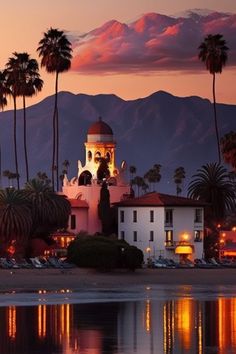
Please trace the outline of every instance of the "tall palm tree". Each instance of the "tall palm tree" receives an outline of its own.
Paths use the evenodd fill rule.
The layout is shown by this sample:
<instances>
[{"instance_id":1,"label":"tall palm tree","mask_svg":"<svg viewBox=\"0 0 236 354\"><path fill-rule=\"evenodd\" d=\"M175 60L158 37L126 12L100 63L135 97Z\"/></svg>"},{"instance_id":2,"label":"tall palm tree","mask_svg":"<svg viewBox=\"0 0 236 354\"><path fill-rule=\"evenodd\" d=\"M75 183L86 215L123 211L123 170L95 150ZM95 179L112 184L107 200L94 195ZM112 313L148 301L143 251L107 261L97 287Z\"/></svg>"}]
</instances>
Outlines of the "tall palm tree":
<instances>
[{"instance_id":1,"label":"tall palm tree","mask_svg":"<svg viewBox=\"0 0 236 354\"><path fill-rule=\"evenodd\" d=\"M236 172L236 132L232 131L230 131L230 132L226 134L221 138L220 143L221 150L223 157L224 161L229 164L230 164L233 169L234 172Z\"/></svg>"},{"instance_id":2,"label":"tall palm tree","mask_svg":"<svg viewBox=\"0 0 236 354\"><path fill-rule=\"evenodd\" d=\"M56 73L55 86L55 96L53 118L53 134L52 169L52 185L54 190L54 174L56 169L56 175L57 189L58 191L59 183L58 163L59 159L59 133L58 110L58 81L59 73L61 73L69 70L71 65L72 53L72 49L71 44L64 33L64 32L54 28L50 28L47 32L44 33L44 37L40 41L37 50L41 59L41 66L46 68L47 73Z\"/></svg>"},{"instance_id":3,"label":"tall palm tree","mask_svg":"<svg viewBox=\"0 0 236 354\"><path fill-rule=\"evenodd\" d=\"M0 107L2 110L3 111L5 106L7 106L7 95L11 94L7 84L7 80L6 71L4 70L2 71L0 71ZM1 138L0 140L0 187L2 187L2 169L1 148Z\"/></svg>"},{"instance_id":4,"label":"tall palm tree","mask_svg":"<svg viewBox=\"0 0 236 354\"><path fill-rule=\"evenodd\" d=\"M20 84L19 86L20 78L20 73L18 64L17 59L15 55L15 53L13 53L13 57L10 57L6 65L6 70L7 84L9 88L11 96L13 97L14 110L13 121L13 138L14 150L15 164L15 168L17 179L17 186L18 190L20 188L19 183L19 174L18 163L17 144L17 140L16 119L16 114L17 110L16 101L17 97L20 96Z\"/></svg>"},{"instance_id":5,"label":"tall palm tree","mask_svg":"<svg viewBox=\"0 0 236 354\"><path fill-rule=\"evenodd\" d=\"M210 34L205 37L204 41L200 44L199 48L199 59L206 64L206 68L213 76L213 98L214 120L217 143L218 155L218 159L219 165L221 162L220 145L219 138L219 134L217 118L216 109L215 81L216 77L216 73L221 73L223 68L226 64L228 56L227 52L229 48L226 46L226 42L221 34L214 35Z\"/></svg>"},{"instance_id":6,"label":"tall palm tree","mask_svg":"<svg viewBox=\"0 0 236 354\"><path fill-rule=\"evenodd\" d=\"M136 175L137 170L135 166L131 165L129 168L130 176L130 182L133 180L134 176L135 173Z\"/></svg>"},{"instance_id":7,"label":"tall palm tree","mask_svg":"<svg viewBox=\"0 0 236 354\"><path fill-rule=\"evenodd\" d=\"M233 185L231 181L229 180L227 171L224 167L217 163L211 163L209 164L203 165L193 177L193 179L190 183L188 189L188 197L195 199L200 199L210 204L210 211L209 216L212 220L217 221L221 221L225 216L227 212L235 208L235 195Z\"/></svg>"},{"instance_id":8,"label":"tall palm tree","mask_svg":"<svg viewBox=\"0 0 236 354\"><path fill-rule=\"evenodd\" d=\"M13 188L8 188L4 190L0 190L0 236L2 241L7 244L14 240L20 243L26 243L30 234L32 224L32 220L30 206L23 192L16 190Z\"/></svg>"},{"instance_id":9,"label":"tall palm tree","mask_svg":"<svg viewBox=\"0 0 236 354\"><path fill-rule=\"evenodd\" d=\"M181 195L182 189L182 184L183 180L185 177L185 171L184 167L179 167L175 169L174 174L174 178L173 176L174 182L176 185L176 191L177 197L180 193Z\"/></svg>"},{"instance_id":10,"label":"tall palm tree","mask_svg":"<svg viewBox=\"0 0 236 354\"><path fill-rule=\"evenodd\" d=\"M24 144L25 164L26 172L26 179L28 182L29 178L28 156L27 151L27 139L26 108L26 97L31 97L41 91L43 86L43 82L40 78L39 69L38 64L36 60L31 58L29 54L25 52L21 53L13 52L15 69L18 70L17 81L16 86L17 84L17 89L18 95L23 97L23 128L24 134L23 138Z\"/></svg>"}]
</instances>

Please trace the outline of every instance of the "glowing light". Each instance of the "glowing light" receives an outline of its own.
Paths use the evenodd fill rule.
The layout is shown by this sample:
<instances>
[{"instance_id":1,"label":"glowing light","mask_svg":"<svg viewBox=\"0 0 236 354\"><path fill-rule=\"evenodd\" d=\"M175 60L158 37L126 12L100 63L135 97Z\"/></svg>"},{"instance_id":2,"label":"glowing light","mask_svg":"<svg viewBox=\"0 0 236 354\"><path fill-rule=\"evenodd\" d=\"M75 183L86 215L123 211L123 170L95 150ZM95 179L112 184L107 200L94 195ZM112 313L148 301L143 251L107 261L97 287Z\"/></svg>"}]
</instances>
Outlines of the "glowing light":
<instances>
[{"instance_id":1,"label":"glowing light","mask_svg":"<svg viewBox=\"0 0 236 354\"><path fill-rule=\"evenodd\" d=\"M190 234L184 233L181 238L182 238L183 241L187 241L189 239L189 235Z\"/></svg>"},{"instance_id":2,"label":"glowing light","mask_svg":"<svg viewBox=\"0 0 236 354\"><path fill-rule=\"evenodd\" d=\"M16 307L14 306L9 306L8 311L8 334L10 338L15 339L16 335Z\"/></svg>"},{"instance_id":3,"label":"glowing light","mask_svg":"<svg viewBox=\"0 0 236 354\"><path fill-rule=\"evenodd\" d=\"M192 254L193 252L192 247L187 245L181 245L177 246L175 250L175 254Z\"/></svg>"},{"instance_id":4,"label":"glowing light","mask_svg":"<svg viewBox=\"0 0 236 354\"><path fill-rule=\"evenodd\" d=\"M150 253L151 252L151 248L149 247L147 247L146 250L147 253Z\"/></svg>"},{"instance_id":5,"label":"glowing light","mask_svg":"<svg viewBox=\"0 0 236 354\"><path fill-rule=\"evenodd\" d=\"M149 332L151 327L151 314L150 309L151 311L150 306L150 300L147 300L146 303L146 317L145 315L146 322L145 320L146 326L146 331Z\"/></svg>"},{"instance_id":6,"label":"glowing light","mask_svg":"<svg viewBox=\"0 0 236 354\"><path fill-rule=\"evenodd\" d=\"M232 231L234 231L235 233L236 229L236 227L235 225L232 229Z\"/></svg>"}]
</instances>

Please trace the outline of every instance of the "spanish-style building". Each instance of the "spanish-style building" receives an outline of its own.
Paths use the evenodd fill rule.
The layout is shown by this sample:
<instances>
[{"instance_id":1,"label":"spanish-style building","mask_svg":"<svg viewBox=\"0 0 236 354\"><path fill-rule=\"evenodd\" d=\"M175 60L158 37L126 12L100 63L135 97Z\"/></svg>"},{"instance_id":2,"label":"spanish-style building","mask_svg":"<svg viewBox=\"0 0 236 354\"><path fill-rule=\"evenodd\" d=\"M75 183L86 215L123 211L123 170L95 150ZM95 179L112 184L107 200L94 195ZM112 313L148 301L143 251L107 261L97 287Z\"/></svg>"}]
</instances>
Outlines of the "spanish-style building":
<instances>
[{"instance_id":1,"label":"spanish-style building","mask_svg":"<svg viewBox=\"0 0 236 354\"><path fill-rule=\"evenodd\" d=\"M78 164L78 172L76 176L69 180L66 174L63 182L62 193L70 199L72 213L70 217L68 231L75 234L81 231L85 231L91 234L101 231L101 222L98 216L98 204L100 199L101 183L98 183L97 172L100 164L99 162L102 157L107 160L109 171L109 177L107 181L110 194L110 203L119 202L126 195L130 194L130 185L125 181L126 165L125 161L122 162L120 168L116 167L115 154L116 142L114 141L113 132L109 125L99 118L96 122L92 123L89 128L87 134L87 140L85 143L85 163L84 167L79 159Z\"/></svg>"},{"instance_id":2,"label":"spanish-style building","mask_svg":"<svg viewBox=\"0 0 236 354\"><path fill-rule=\"evenodd\" d=\"M118 207L118 237L137 247L143 251L146 260L151 257L157 258L160 256L178 261L183 260L187 258L191 260L203 257L204 219L204 204L199 201L183 197L175 196L153 192L144 195L140 197L124 200L116 204Z\"/></svg>"}]
</instances>

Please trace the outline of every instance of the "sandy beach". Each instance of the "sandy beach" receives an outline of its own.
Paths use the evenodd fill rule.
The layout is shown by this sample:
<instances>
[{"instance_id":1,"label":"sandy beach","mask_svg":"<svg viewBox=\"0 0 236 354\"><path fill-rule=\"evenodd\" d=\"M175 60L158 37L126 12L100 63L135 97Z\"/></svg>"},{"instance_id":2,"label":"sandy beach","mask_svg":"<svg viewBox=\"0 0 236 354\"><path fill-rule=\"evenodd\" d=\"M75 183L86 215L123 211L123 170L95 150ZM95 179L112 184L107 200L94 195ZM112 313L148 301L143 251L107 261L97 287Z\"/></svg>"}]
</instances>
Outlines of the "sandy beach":
<instances>
[{"instance_id":1,"label":"sandy beach","mask_svg":"<svg viewBox=\"0 0 236 354\"><path fill-rule=\"evenodd\" d=\"M28 269L0 270L0 292L11 291L36 291L41 289L50 290L70 289L71 290L88 289L104 288L108 289L141 286L159 285L163 284L167 285L206 285L210 286L229 285L236 285L236 269L139 269L134 272L119 270L105 273L89 269L82 269L77 268L68 270L54 269Z\"/></svg>"}]
</instances>

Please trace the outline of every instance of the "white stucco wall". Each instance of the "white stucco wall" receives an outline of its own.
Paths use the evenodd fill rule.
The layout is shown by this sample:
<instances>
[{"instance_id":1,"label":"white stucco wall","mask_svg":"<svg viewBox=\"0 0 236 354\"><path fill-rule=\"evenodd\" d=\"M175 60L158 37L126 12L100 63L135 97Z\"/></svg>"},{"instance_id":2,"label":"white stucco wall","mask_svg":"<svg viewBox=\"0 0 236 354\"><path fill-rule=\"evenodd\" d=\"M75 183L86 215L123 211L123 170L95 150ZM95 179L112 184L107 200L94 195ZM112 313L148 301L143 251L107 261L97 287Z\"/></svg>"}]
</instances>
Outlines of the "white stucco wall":
<instances>
[{"instance_id":1,"label":"white stucco wall","mask_svg":"<svg viewBox=\"0 0 236 354\"><path fill-rule=\"evenodd\" d=\"M203 248L203 242L194 242L194 230L203 230L203 223L199 224L194 224L195 207L170 207L166 208L162 207L118 207L118 235L121 239L121 232L125 232L125 240L132 245L134 245L141 249L144 253L145 261L149 256L158 258L160 255L166 258L171 258L179 261L179 256L175 254L174 249L167 249L165 246L165 230L173 230L173 243L180 242L183 234L188 234L189 236L188 242L193 245L194 251L190 259L198 258L202 258ZM173 209L173 226L165 226L165 209ZM154 210L154 222L150 222L150 210ZM133 211L137 210L137 222L133 222ZM120 217L120 211L124 210L124 222L121 222ZM150 231L154 231L154 241L150 241ZM134 231L137 231L137 242L134 241Z\"/></svg>"}]
</instances>

